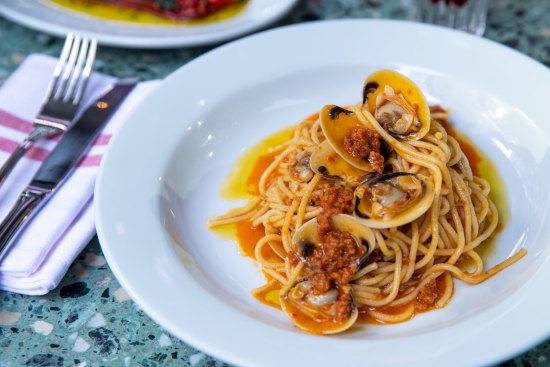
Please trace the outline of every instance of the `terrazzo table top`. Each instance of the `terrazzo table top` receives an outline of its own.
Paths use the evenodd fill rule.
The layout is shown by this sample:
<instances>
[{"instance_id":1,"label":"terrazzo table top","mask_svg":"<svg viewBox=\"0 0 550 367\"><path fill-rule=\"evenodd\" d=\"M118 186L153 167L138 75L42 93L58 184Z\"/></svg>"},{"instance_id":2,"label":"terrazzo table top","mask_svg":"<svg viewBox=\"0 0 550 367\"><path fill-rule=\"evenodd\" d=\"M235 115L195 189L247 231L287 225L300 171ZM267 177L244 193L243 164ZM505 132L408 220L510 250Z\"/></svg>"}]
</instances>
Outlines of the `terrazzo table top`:
<instances>
[{"instance_id":1,"label":"terrazzo table top","mask_svg":"<svg viewBox=\"0 0 550 367\"><path fill-rule=\"evenodd\" d=\"M45 296L33 297L0 291L0 367L19 366L228 366L223 362L212 358L173 337L152 321L128 296L118 283L103 256L97 238L94 238L73 264L59 287ZM550 67L550 0L494 0L490 1L487 29L484 36L514 48ZM100 47L95 66L96 70L120 77L137 76L144 80L164 77L185 63L214 47L207 47L158 51L128 50ZM303 0L275 26L336 17L411 19L414 15L409 10L412 0ZM0 18L0 85L28 54L37 52L57 56L62 46L62 40L30 30ZM550 366L550 339L542 344L498 366Z\"/></svg>"}]
</instances>

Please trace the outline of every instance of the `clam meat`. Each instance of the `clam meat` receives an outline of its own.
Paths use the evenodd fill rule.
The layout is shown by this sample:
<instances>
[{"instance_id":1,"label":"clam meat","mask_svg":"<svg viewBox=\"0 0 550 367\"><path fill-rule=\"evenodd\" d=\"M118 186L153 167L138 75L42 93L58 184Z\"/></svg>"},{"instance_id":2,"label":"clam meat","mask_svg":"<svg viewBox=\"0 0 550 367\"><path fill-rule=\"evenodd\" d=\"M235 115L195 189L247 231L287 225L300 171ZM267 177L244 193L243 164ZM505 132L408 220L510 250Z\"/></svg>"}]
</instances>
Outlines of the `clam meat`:
<instances>
[{"instance_id":1,"label":"clam meat","mask_svg":"<svg viewBox=\"0 0 550 367\"><path fill-rule=\"evenodd\" d=\"M366 181L355 189L355 215L361 219L361 223L372 228L386 228L395 227L409 223L424 214L430 207L434 198L433 184L425 177L405 172L395 172L377 176Z\"/></svg>"},{"instance_id":2,"label":"clam meat","mask_svg":"<svg viewBox=\"0 0 550 367\"><path fill-rule=\"evenodd\" d=\"M410 79L399 73L389 70L381 70L370 75L364 83L363 94L363 111L369 112L390 135L407 140L419 140L427 134L430 128L430 112L429 107L421 91Z\"/></svg>"}]
</instances>

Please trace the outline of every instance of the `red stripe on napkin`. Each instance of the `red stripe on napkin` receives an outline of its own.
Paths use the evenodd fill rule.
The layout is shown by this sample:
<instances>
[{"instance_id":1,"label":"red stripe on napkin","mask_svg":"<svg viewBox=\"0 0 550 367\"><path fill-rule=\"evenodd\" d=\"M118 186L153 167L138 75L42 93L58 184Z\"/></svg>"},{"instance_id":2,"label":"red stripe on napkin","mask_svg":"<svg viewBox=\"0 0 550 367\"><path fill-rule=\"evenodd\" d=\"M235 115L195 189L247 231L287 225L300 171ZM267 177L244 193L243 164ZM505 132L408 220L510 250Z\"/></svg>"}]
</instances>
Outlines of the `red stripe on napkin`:
<instances>
[{"instance_id":1,"label":"red stripe on napkin","mask_svg":"<svg viewBox=\"0 0 550 367\"><path fill-rule=\"evenodd\" d=\"M0 109L0 126L3 126L15 130L28 134L32 132L33 128L33 122L27 121L8 112ZM93 145L95 146L108 145L111 138L111 134L101 134L94 140ZM59 140L60 135L56 135L48 138L50 140ZM16 149L14 148L12 151ZM1 149L5 151L7 150Z\"/></svg>"},{"instance_id":2,"label":"red stripe on napkin","mask_svg":"<svg viewBox=\"0 0 550 367\"><path fill-rule=\"evenodd\" d=\"M46 159L50 152L46 149L38 147L32 147L25 155L26 158L37 161L42 162ZM101 161L102 155L91 155L82 157L76 167L88 167L99 166ZM18 143L8 139L0 137L0 151L6 152L10 154L16 150Z\"/></svg>"},{"instance_id":3,"label":"red stripe on napkin","mask_svg":"<svg viewBox=\"0 0 550 367\"><path fill-rule=\"evenodd\" d=\"M25 157L33 160L42 161L49 155L49 151L45 149L37 147L32 147L25 155ZM8 139L0 137L0 150L6 152L10 154L16 150L18 143Z\"/></svg>"},{"instance_id":4,"label":"red stripe on napkin","mask_svg":"<svg viewBox=\"0 0 550 367\"><path fill-rule=\"evenodd\" d=\"M92 155L90 156L86 156L84 157L78 162L77 167L96 167L100 165L102 157L101 155Z\"/></svg>"},{"instance_id":5,"label":"red stripe on napkin","mask_svg":"<svg viewBox=\"0 0 550 367\"><path fill-rule=\"evenodd\" d=\"M20 118L5 111L0 109L0 125L16 130L24 132L28 134L32 132L33 128L32 123Z\"/></svg>"},{"instance_id":6,"label":"red stripe on napkin","mask_svg":"<svg viewBox=\"0 0 550 367\"><path fill-rule=\"evenodd\" d=\"M97 146L109 145L108 144L112 136L113 135L107 134L100 134L99 137L98 135L92 144L92 145Z\"/></svg>"}]
</instances>

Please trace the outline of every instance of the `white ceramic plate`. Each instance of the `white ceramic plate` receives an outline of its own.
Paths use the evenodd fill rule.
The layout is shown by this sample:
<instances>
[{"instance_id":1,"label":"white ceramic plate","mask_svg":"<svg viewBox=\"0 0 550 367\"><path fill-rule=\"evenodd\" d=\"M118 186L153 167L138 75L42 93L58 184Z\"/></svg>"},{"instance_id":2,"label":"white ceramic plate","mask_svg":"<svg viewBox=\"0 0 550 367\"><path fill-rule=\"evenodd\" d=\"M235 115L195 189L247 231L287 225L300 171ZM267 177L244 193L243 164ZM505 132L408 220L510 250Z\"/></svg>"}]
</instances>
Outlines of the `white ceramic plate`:
<instances>
[{"instance_id":1,"label":"white ceramic plate","mask_svg":"<svg viewBox=\"0 0 550 367\"><path fill-rule=\"evenodd\" d=\"M64 8L47 0L8 0L0 2L0 14L22 25L47 33L64 37L67 33L75 31L95 37L101 44L105 45L135 48L163 48L212 44L227 40L262 28L282 17L293 7L297 0L250 0L244 11L233 17L226 20L210 24L197 26L174 26L148 25L106 20Z\"/></svg>"},{"instance_id":2,"label":"white ceramic plate","mask_svg":"<svg viewBox=\"0 0 550 367\"><path fill-rule=\"evenodd\" d=\"M548 281L550 277L550 227L549 218L550 127L547 117L547 98L550 94L550 73L546 67L506 47L467 34L431 26L404 22L359 20L311 23L272 30L225 45L185 65L166 80L134 113L114 140L101 168L96 188L97 230L105 256L121 284L150 317L177 337L214 356L243 366L346 366L361 365L454 366L485 365L509 358L550 336ZM494 265L525 246L529 254L515 265L479 286L466 286L458 282L454 298L446 308L417 316L412 321L392 326L363 326L357 333L323 337L306 334L295 329L284 314L254 300L249 291L264 282L258 268L230 242L222 240L206 229L206 219L237 205L222 199L218 193L225 177L241 153L267 135L296 123L328 103L345 104L360 100L363 79L378 68L391 68L407 74L420 86L430 101L452 107L455 126L493 159L506 184L511 212L510 222L498 239L498 248L488 264Z\"/></svg>"}]
</instances>

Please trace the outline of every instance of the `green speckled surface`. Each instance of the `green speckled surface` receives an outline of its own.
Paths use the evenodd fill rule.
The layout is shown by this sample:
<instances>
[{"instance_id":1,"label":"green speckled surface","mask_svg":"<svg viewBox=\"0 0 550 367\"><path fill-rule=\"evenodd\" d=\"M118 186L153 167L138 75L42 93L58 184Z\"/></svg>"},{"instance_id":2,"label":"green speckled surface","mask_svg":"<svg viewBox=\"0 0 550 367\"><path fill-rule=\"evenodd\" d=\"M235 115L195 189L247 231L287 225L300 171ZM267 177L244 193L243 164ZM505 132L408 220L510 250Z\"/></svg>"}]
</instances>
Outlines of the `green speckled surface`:
<instances>
[{"instance_id":1,"label":"green speckled surface","mask_svg":"<svg viewBox=\"0 0 550 367\"><path fill-rule=\"evenodd\" d=\"M19 366L224 366L227 364L210 357L176 339L157 325L130 300L113 275L102 254L98 241L95 237L73 264L60 286L46 296L32 297L0 291L0 367ZM485 37L510 46L550 67L550 0L494 0L489 2L488 24ZM163 78L183 64L212 48L208 47L157 51L127 50L101 47L98 54L95 70L121 77L137 76L143 79ZM412 19L415 15L408 9L413 0L307 0L299 3L295 9L275 26L326 18L343 17L375 17L401 19ZM55 56L59 55L62 40L30 30L0 18L0 85L29 53L39 52ZM550 366L550 339L540 345L498 366Z\"/></svg>"}]
</instances>

